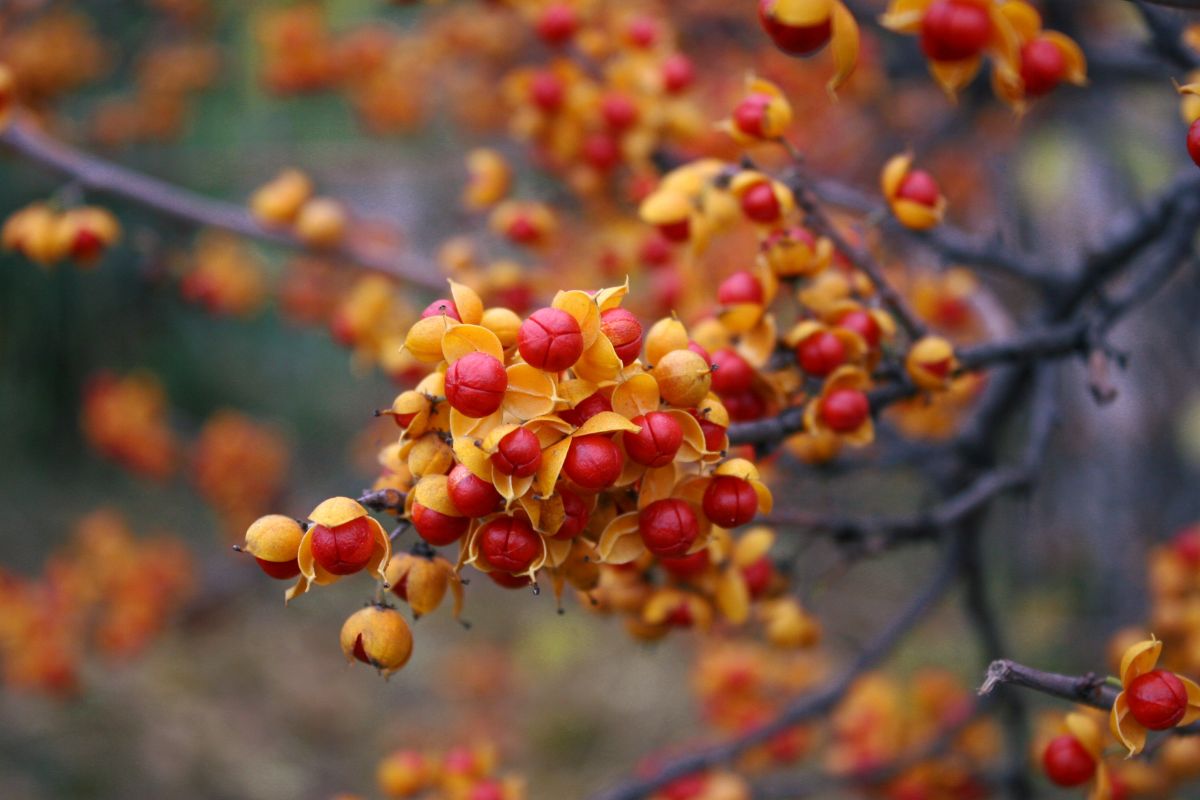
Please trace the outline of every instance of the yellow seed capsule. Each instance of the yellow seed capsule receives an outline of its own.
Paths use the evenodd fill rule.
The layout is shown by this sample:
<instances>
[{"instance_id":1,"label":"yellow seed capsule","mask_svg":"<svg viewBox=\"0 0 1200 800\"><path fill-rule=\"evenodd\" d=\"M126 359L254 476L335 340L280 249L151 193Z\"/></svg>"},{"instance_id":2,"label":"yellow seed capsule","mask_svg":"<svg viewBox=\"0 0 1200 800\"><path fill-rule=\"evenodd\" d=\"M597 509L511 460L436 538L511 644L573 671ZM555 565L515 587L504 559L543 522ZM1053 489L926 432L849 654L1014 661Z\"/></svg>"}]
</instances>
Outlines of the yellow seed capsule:
<instances>
[{"instance_id":1,"label":"yellow seed capsule","mask_svg":"<svg viewBox=\"0 0 1200 800\"><path fill-rule=\"evenodd\" d=\"M939 390L947 388L957 366L957 362L952 345L945 338L934 336L926 336L913 344L905 360L905 367L910 377L918 387L928 390Z\"/></svg>"},{"instance_id":2,"label":"yellow seed capsule","mask_svg":"<svg viewBox=\"0 0 1200 800\"><path fill-rule=\"evenodd\" d=\"M121 232L119 223L114 215L107 210L99 207L86 206L67 211L60 216L56 222L54 230L54 247L55 251L71 258L81 265L86 266L95 264L103 255L107 249L118 241Z\"/></svg>"},{"instance_id":3,"label":"yellow seed capsule","mask_svg":"<svg viewBox=\"0 0 1200 800\"><path fill-rule=\"evenodd\" d=\"M295 561L303 533L301 526L295 519L281 515L274 514L261 517L251 524L245 535L245 543L241 549L260 559L271 562Z\"/></svg>"},{"instance_id":4,"label":"yellow seed capsule","mask_svg":"<svg viewBox=\"0 0 1200 800\"><path fill-rule=\"evenodd\" d=\"M645 351L647 362L652 365L658 363L670 351L686 349L689 341L687 330L683 323L673 317L667 317L657 321L645 335Z\"/></svg>"},{"instance_id":5,"label":"yellow seed capsule","mask_svg":"<svg viewBox=\"0 0 1200 800\"><path fill-rule=\"evenodd\" d=\"M413 644L410 630L402 615L396 609L384 606L371 605L357 611L347 619L342 628L340 638L341 647L348 660L357 660L375 667L386 677L402 668L411 656Z\"/></svg>"},{"instance_id":6,"label":"yellow seed capsule","mask_svg":"<svg viewBox=\"0 0 1200 800\"><path fill-rule=\"evenodd\" d=\"M376 779L380 792L388 798L404 798L411 797L427 789L435 777L435 766L424 753L412 750L402 750L391 753L379 762L376 774Z\"/></svg>"},{"instance_id":7,"label":"yellow seed capsule","mask_svg":"<svg viewBox=\"0 0 1200 800\"><path fill-rule=\"evenodd\" d=\"M485 310L479 324L493 332L500 341L503 348L507 350L517 344L518 334L522 319L510 309L501 307L496 307Z\"/></svg>"},{"instance_id":8,"label":"yellow seed capsule","mask_svg":"<svg viewBox=\"0 0 1200 800\"><path fill-rule=\"evenodd\" d=\"M306 243L317 248L330 248L339 245L345 236L348 221L347 212L341 203L333 199L325 197L316 197L304 203L300 209L296 221L296 233Z\"/></svg>"},{"instance_id":9,"label":"yellow seed capsule","mask_svg":"<svg viewBox=\"0 0 1200 800\"><path fill-rule=\"evenodd\" d=\"M666 402L673 406L681 408L691 408L700 404L708 394L711 387L710 367L701 356L690 350L673 350L667 354L653 367L652 374L657 381L661 395Z\"/></svg>"},{"instance_id":10,"label":"yellow seed capsule","mask_svg":"<svg viewBox=\"0 0 1200 800\"><path fill-rule=\"evenodd\" d=\"M250 206L252 213L265 225L286 225L295 221L302 207L313 195L313 186L311 180L301 171L289 168L285 170L268 183L258 189L251 197Z\"/></svg>"},{"instance_id":11,"label":"yellow seed capsule","mask_svg":"<svg viewBox=\"0 0 1200 800\"><path fill-rule=\"evenodd\" d=\"M414 441L407 457L407 465L410 472L413 476L419 478L425 475L443 475L449 472L454 462L454 454L452 449L441 437L434 433L429 433Z\"/></svg>"}]
</instances>

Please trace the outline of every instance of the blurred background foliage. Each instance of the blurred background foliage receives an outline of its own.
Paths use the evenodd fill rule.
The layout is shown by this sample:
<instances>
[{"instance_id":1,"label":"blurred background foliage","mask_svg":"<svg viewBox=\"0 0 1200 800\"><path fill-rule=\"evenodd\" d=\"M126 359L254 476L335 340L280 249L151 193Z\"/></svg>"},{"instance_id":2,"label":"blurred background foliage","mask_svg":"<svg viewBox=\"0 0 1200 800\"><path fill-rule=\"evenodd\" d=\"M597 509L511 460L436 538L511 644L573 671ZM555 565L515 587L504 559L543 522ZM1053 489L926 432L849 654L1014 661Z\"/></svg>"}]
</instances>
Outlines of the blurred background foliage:
<instances>
[{"instance_id":1,"label":"blurred background foliage","mask_svg":"<svg viewBox=\"0 0 1200 800\"><path fill-rule=\"evenodd\" d=\"M149 369L166 387L174 427L193 433L215 409L232 407L281 426L293 448L287 497L280 507L301 516L318 498L355 491L371 479L370 447L392 433L372 420L372 410L389 404L395 387L379 373L359 371L324 331L290 324L272 307L247 320L211 316L180 299L169 268L192 233L163 218L114 203L130 234L100 270L44 272L9 254L0 262L0 563L33 575L81 515L99 506L118 507L141 533L163 528L185 537L197 558L202 595L146 656L126 665L90 662L79 697L65 701L15 693L0 693L0 798L296 798L372 789L374 762L395 745L438 746L486 735L498 737L510 763L528 772L533 798L581 797L653 749L690 737L699 724L687 684L690 643L685 636L643 647L572 602L560 617L551 598L475 584L468 591L468 632L440 613L417 623L419 642L411 667L390 682L344 664L334 642L344 614L365 599L363 585L348 581L284 610L279 586L255 579L254 567L230 553L216 516L188 485L186 474L158 483L140 480L99 457L84 444L78 421L84 383L97 370ZM1200 513L1200 280L1191 269L1116 333L1116 344L1135 354L1115 404L1098 410L1087 397L1080 365L1063 369L1064 426L1035 497L1008 501L994 520L994 586L1021 624L1011 630L1015 651L1046 668L1080 672L1102 659L1106 633L1144 616L1142 549ZM425 253L468 221L456 204L464 140L446 123L394 140L367 138L337 95L280 99L262 90L253 25L265 3L217 2L222 64L217 86L195 98L183 136L168 144L140 144L109 154L123 163L206 194L239 202L284 165L304 165L330 193L411 233L410 249ZM1174 99L1161 90L1117 105L1071 96L1038 117L1018 156L1014 205L1025 208L1028 241L1050 254L1069 253L1104 229L1112 214L1179 167ZM833 549L804 540L801 546L806 590L835 647L852 647L870 634L928 565L920 550L836 573ZM108 44L108 76L69 98L64 117L83 117L98 100L127 88L137 53L157 32L141 2L80 2ZM849 485L807 474L787 491L798 506L833 507L848 500L867 510L914 506L921 499L911 474L872 475ZM902 647L896 670L941 662L975 682L980 666L956 609L946 608ZM0 159L0 217L63 186L33 167ZM382 18L404 26L416 12L365 0L328 0L324 5L334 28Z\"/></svg>"}]
</instances>

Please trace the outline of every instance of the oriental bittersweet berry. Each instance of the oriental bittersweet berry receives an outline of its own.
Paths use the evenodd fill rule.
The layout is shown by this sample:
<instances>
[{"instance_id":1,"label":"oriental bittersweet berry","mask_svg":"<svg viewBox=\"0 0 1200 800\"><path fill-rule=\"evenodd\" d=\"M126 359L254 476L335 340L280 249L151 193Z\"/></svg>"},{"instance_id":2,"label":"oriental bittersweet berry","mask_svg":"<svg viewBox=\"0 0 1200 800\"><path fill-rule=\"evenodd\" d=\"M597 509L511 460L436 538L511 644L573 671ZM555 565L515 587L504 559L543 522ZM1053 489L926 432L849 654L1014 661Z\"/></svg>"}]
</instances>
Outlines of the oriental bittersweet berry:
<instances>
[{"instance_id":1,"label":"oriental bittersweet berry","mask_svg":"<svg viewBox=\"0 0 1200 800\"><path fill-rule=\"evenodd\" d=\"M456 306L451 299L441 298L429 304L423 311L420 316L422 319L436 316L444 315L458 322L462 321Z\"/></svg>"},{"instance_id":2,"label":"oriental bittersweet berry","mask_svg":"<svg viewBox=\"0 0 1200 800\"><path fill-rule=\"evenodd\" d=\"M526 571L541 554L541 539L524 517L501 517L487 523L478 533L478 545L481 556L489 565L500 571L516 574Z\"/></svg>"},{"instance_id":3,"label":"oriental bittersweet berry","mask_svg":"<svg viewBox=\"0 0 1200 800\"><path fill-rule=\"evenodd\" d=\"M572 539L579 535L586 527L590 518L590 512L588 503L571 490L560 489L558 493L563 503L565 518L553 537L559 540Z\"/></svg>"},{"instance_id":4,"label":"oriental bittersweet berry","mask_svg":"<svg viewBox=\"0 0 1200 800\"><path fill-rule=\"evenodd\" d=\"M640 427L639 433L624 432L623 437L626 452L630 459L639 464L653 468L657 468L672 463L683 441L683 431L679 423L668 413L657 411L652 411L647 414L634 417L631 421Z\"/></svg>"},{"instance_id":5,"label":"oriental bittersweet berry","mask_svg":"<svg viewBox=\"0 0 1200 800\"><path fill-rule=\"evenodd\" d=\"M591 491L600 491L613 485L620 476L622 468L622 462L619 448L605 434L595 434L574 438L571 443L562 469L569 479L580 487Z\"/></svg>"},{"instance_id":6,"label":"oriental bittersweet berry","mask_svg":"<svg viewBox=\"0 0 1200 800\"><path fill-rule=\"evenodd\" d=\"M658 383L662 399L671 405L680 408L689 408L698 406L708 394L711 388L712 381L710 365L701 356L690 350L675 350L668 353L654 366L651 373Z\"/></svg>"},{"instance_id":7,"label":"oriental bittersweet berry","mask_svg":"<svg viewBox=\"0 0 1200 800\"><path fill-rule=\"evenodd\" d=\"M931 174L923 170L912 170L904 178L897 189L896 196L905 199L930 207L936 206L940 197L940 189L936 181Z\"/></svg>"},{"instance_id":8,"label":"oriental bittersweet berry","mask_svg":"<svg viewBox=\"0 0 1200 800\"><path fill-rule=\"evenodd\" d=\"M782 215L783 208L771 183L767 179L753 184L742 191L740 199L741 207L746 217L756 222L768 224L778 222Z\"/></svg>"},{"instance_id":9,"label":"oriental bittersweet berry","mask_svg":"<svg viewBox=\"0 0 1200 800\"><path fill-rule=\"evenodd\" d=\"M479 418L489 416L501 407L507 387L507 376L503 364L492 355L481 352L472 352L454 361L447 370L445 378L445 395L451 407L468 417Z\"/></svg>"},{"instance_id":10,"label":"oriental bittersweet berry","mask_svg":"<svg viewBox=\"0 0 1200 800\"><path fill-rule=\"evenodd\" d=\"M827 394L820 402L820 415L825 424L835 432L843 433L856 430L865 422L870 413L870 405L865 393L855 389L837 389Z\"/></svg>"},{"instance_id":11,"label":"oriental bittersweet berry","mask_svg":"<svg viewBox=\"0 0 1200 800\"><path fill-rule=\"evenodd\" d=\"M1191 123L1188 131L1186 143L1188 152L1194 163L1200 167L1200 118Z\"/></svg>"},{"instance_id":12,"label":"oriental bittersweet berry","mask_svg":"<svg viewBox=\"0 0 1200 800\"><path fill-rule=\"evenodd\" d=\"M492 484L477 477L465 466L459 463L449 472L447 483L447 489L452 503L466 518L482 517L495 511L503 499Z\"/></svg>"},{"instance_id":13,"label":"oriental bittersweet berry","mask_svg":"<svg viewBox=\"0 0 1200 800\"><path fill-rule=\"evenodd\" d=\"M764 291L761 281L751 273L743 270L736 273L727 278L717 287L717 301L723 305L731 305L743 303L763 304L764 299Z\"/></svg>"},{"instance_id":14,"label":"oriental bittersweet berry","mask_svg":"<svg viewBox=\"0 0 1200 800\"><path fill-rule=\"evenodd\" d=\"M870 313L864 310L853 310L843 315L835 321L837 325L859 334L869 347L878 347L882 336L882 331L878 323Z\"/></svg>"},{"instance_id":15,"label":"oriental bittersweet berry","mask_svg":"<svg viewBox=\"0 0 1200 800\"><path fill-rule=\"evenodd\" d=\"M523 359L532 366L550 372L558 372L569 368L579 359L584 349L582 333L578 321L568 313L559 309L547 307L534 312L522 323L518 333L518 348Z\"/></svg>"},{"instance_id":16,"label":"oriental bittersweet berry","mask_svg":"<svg viewBox=\"0 0 1200 800\"><path fill-rule=\"evenodd\" d=\"M579 21L575 10L571 5L564 3L554 3L545 7L536 20L535 27L538 36L546 43L555 46L565 44L573 37L578 28Z\"/></svg>"},{"instance_id":17,"label":"oriental bittersweet berry","mask_svg":"<svg viewBox=\"0 0 1200 800\"><path fill-rule=\"evenodd\" d=\"M386 676L402 668L411 656L413 643L410 629L400 612L387 606L371 605L357 611L348 618L342 628L340 638L342 649L348 660L356 660L373 666Z\"/></svg>"},{"instance_id":18,"label":"oriental bittersweet berry","mask_svg":"<svg viewBox=\"0 0 1200 800\"><path fill-rule=\"evenodd\" d=\"M777 47L784 52L794 55L807 55L815 52L823 47L830 41L832 34L832 18L828 15L810 24L789 24L786 19L779 14L779 6L789 0L759 0L758 12L761 25Z\"/></svg>"},{"instance_id":19,"label":"oriental bittersweet berry","mask_svg":"<svg viewBox=\"0 0 1200 800\"><path fill-rule=\"evenodd\" d=\"M1067 60L1061 48L1055 43L1047 39L1038 38L1027 42L1020 50L1020 75L1024 85L1025 95L1036 97L1049 93L1066 77L1068 66Z\"/></svg>"},{"instance_id":20,"label":"oriental bittersweet berry","mask_svg":"<svg viewBox=\"0 0 1200 800\"><path fill-rule=\"evenodd\" d=\"M1188 711L1188 694L1184 683L1174 674L1165 670L1153 670L1137 677L1126 687L1130 712L1136 721L1149 730L1157 731L1172 728L1180 722Z\"/></svg>"},{"instance_id":21,"label":"oriental bittersweet berry","mask_svg":"<svg viewBox=\"0 0 1200 800\"><path fill-rule=\"evenodd\" d=\"M296 577L300 572L297 554L304 531L296 520L282 515L273 514L262 517L251 524L246 533L245 543L240 549L251 554L264 573L275 579L288 579Z\"/></svg>"},{"instance_id":22,"label":"oriental bittersweet berry","mask_svg":"<svg viewBox=\"0 0 1200 800\"><path fill-rule=\"evenodd\" d=\"M737 477L726 475L718 475L709 484L704 492L702 505L705 515L717 525L724 528L734 528L748 523L758 513L758 496L749 482Z\"/></svg>"},{"instance_id":23,"label":"oriental bittersweet berry","mask_svg":"<svg viewBox=\"0 0 1200 800\"><path fill-rule=\"evenodd\" d=\"M1092 779L1097 767L1096 761L1075 736L1068 733L1058 736L1050 741L1043 754L1042 761L1047 777L1058 786L1069 788L1082 785Z\"/></svg>"},{"instance_id":24,"label":"oriental bittersweet berry","mask_svg":"<svg viewBox=\"0 0 1200 800\"><path fill-rule=\"evenodd\" d=\"M627 310L620 308L613 308L601 313L601 331L608 338L622 363L627 366L637 359L642 347L642 327L636 316Z\"/></svg>"},{"instance_id":25,"label":"oriental bittersweet berry","mask_svg":"<svg viewBox=\"0 0 1200 800\"><path fill-rule=\"evenodd\" d=\"M412 524L419 536L430 544L436 546L443 546L451 544L461 538L469 527L471 519L466 516L451 516L415 502L411 508L410 517Z\"/></svg>"},{"instance_id":26,"label":"oriental bittersweet berry","mask_svg":"<svg viewBox=\"0 0 1200 800\"><path fill-rule=\"evenodd\" d=\"M506 434L499 442L496 451L491 457L491 463L502 473L520 478L528 477L536 473L542 462L541 445L536 435L527 428L519 427Z\"/></svg>"},{"instance_id":27,"label":"oriental bittersweet berry","mask_svg":"<svg viewBox=\"0 0 1200 800\"><path fill-rule=\"evenodd\" d=\"M798 342L795 350L797 362L806 373L815 377L825 377L846 361L846 347L836 335L828 331L820 331Z\"/></svg>"},{"instance_id":28,"label":"oriental bittersweet berry","mask_svg":"<svg viewBox=\"0 0 1200 800\"><path fill-rule=\"evenodd\" d=\"M748 391L752 388L755 376L755 370L736 350L726 347L715 351L711 357L712 372L711 385L712 390L721 395L734 394Z\"/></svg>"},{"instance_id":29,"label":"oriental bittersweet berry","mask_svg":"<svg viewBox=\"0 0 1200 800\"><path fill-rule=\"evenodd\" d=\"M921 19L920 38L921 48L927 57L936 61L956 61L970 59L980 54L987 45L991 35L992 25L988 7L971 0L937 0L926 9Z\"/></svg>"},{"instance_id":30,"label":"oriental bittersweet berry","mask_svg":"<svg viewBox=\"0 0 1200 800\"><path fill-rule=\"evenodd\" d=\"M330 528L316 523L310 530L312 554L315 561L328 572L335 575L348 575L362 570L371 559L375 546L373 531L366 517L360 517Z\"/></svg>"},{"instance_id":31,"label":"oriental bittersweet berry","mask_svg":"<svg viewBox=\"0 0 1200 800\"><path fill-rule=\"evenodd\" d=\"M580 426L589 419L599 413L612 410L612 405L608 398L598 392L596 392L579 402L574 408L561 411L559 415L563 420L576 427Z\"/></svg>"},{"instance_id":32,"label":"oriental bittersweet berry","mask_svg":"<svg viewBox=\"0 0 1200 800\"><path fill-rule=\"evenodd\" d=\"M683 54L677 53L670 56L663 62L662 69L663 88L669 94L677 94L689 88L695 79L695 69L690 59Z\"/></svg>"},{"instance_id":33,"label":"oriental bittersweet berry","mask_svg":"<svg viewBox=\"0 0 1200 800\"><path fill-rule=\"evenodd\" d=\"M658 564L674 577L683 580L696 577L707 571L711 563L707 548L690 555L686 555L676 558L659 558Z\"/></svg>"},{"instance_id":34,"label":"oriental bittersweet berry","mask_svg":"<svg viewBox=\"0 0 1200 800\"><path fill-rule=\"evenodd\" d=\"M647 550L657 556L678 558L687 554L699 535L699 526L695 513L686 501L675 498L667 498L650 504L638 514L638 531Z\"/></svg>"}]
</instances>

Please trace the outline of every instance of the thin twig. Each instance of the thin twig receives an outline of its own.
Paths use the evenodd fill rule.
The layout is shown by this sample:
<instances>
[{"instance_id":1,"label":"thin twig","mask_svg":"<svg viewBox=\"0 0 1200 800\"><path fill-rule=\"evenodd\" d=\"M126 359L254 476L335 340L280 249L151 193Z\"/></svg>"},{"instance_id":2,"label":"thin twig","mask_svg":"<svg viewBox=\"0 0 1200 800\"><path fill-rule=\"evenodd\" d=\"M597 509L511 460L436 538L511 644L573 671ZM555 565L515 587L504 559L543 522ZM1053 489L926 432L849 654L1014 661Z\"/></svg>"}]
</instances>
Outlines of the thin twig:
<instances>
[{"instance_id":1,"label":"thin twig","mask_svg":"<svg viewBox=\"0 0 1200 800\"><path fill-rule=\"evenodd\" d=\"M196 226L222 229L253 239L300 250L311 250L308 245L288 231L268 228L259 223L247 209L238 205L208 198L70 147L39 131L25 119L14 119L0 134L0 144L24 158L70 178L87 190L127 200L173 218ZM369 252L351 242L338 248L313 251L321 255L344 260L366 269L388 275L413 285L433 290L445 289L444 279L433 265L410 263L393 256Z\"/></svg>"}]
</instances>

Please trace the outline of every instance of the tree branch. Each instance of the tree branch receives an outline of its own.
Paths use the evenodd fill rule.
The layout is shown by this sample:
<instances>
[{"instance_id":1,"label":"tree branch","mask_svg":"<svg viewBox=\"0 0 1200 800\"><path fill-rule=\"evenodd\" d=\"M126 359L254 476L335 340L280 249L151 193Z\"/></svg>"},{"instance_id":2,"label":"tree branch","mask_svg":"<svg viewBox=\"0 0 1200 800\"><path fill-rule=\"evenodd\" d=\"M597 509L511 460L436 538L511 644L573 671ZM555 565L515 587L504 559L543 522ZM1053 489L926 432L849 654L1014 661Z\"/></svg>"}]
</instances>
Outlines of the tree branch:
<instances>
[{"instance_id":1,"label":"tree branch","mask_svg":"<svg viewBox=\"0 0 1200 800\"><path fill-rule=\"evenodd\" d=\"M0 144L22 158L70 178L86 189L132 202L191 225L222 229L246 237L298 250L312 249L291 232L264 227L245 207L208 198L72 148L35 129L27 120L17 118L0 132ZM345 260L365 269L382 273L418 287L439 291L445 288L444 280L435 266L403 262L394 256L375 253L349 243L335 249L314 251L321 255Z\"/></svg>"},{"instance_id":2,"label":"tree branch","mask_svg":"<svg viewBox=\"0 0 1200 800\"><path fill-rule=\"evenodd\" d=\"M801 696L788 704L776 718L731 740L672 760L652 776L633 778L593 795L590 800L636 800L647 796L677 779L732 760L743 752L804 721L825 713L835 707L860 675L884 659L905 634L917 625L951 586L957 574L959 547L957 542L951 542L946 549L936 571L927 584L875 639L830 683L818 691Z\"/></svg>"}]
</instances>

